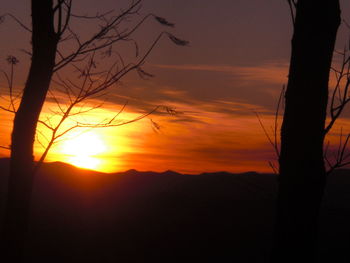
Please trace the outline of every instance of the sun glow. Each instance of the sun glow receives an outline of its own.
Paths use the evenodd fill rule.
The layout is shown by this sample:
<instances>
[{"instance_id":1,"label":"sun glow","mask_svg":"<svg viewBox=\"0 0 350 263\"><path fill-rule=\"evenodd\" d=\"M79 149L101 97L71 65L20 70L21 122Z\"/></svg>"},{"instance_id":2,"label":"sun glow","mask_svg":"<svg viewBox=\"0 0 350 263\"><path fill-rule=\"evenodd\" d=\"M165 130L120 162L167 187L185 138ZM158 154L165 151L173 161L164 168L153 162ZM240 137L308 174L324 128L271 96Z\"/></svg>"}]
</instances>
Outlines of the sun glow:
<instances>
[{"instance_id":1,"label":"sun glow","mask_svg":"<svg viewBox=\"0 0 350 263\"><path fill-rule=\"evenodd\" d=\"M93 169L98 169L101 163L101 160L98 155L105 152L107 148L104 142L96 133L91 132L87 132L82 134L75 136L65 142L62 146L62 153L68 156L68 162L74 165L82 168Z\"/></svg>"}]
</instances>

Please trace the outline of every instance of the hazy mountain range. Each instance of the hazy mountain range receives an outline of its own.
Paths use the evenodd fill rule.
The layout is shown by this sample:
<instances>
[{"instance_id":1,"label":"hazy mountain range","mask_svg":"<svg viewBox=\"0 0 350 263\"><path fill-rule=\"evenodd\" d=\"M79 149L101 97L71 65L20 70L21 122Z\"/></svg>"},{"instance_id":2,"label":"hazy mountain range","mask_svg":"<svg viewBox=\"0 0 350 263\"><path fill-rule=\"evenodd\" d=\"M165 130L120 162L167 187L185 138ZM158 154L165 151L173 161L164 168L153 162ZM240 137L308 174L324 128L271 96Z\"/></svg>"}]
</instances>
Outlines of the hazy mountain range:
<instances>
[{"instance_id":1,"label":"hazy mountain range","mask_svg":"<svg viewBox=\"0 0 350 263\"><path fill-rule=\"evenodd\" d=\"M28 257L34 262L264 262L268 259L271 244L274 215L274 204L277 191L276 176L271 174L259 174L252 172L240 174L232 174L223 172L194 175L184 175L171 171L160 173L131 170L122 173L106 174L80 169L64 163L46 163L38 175L33 191L31 232L28 244ZM322 211L320 234L320 262L331 262L335 255L340 256L338 262L349 262L350 228L350 170L341 170L330 176ZM1 175L0 179L1 215L4 208L8 167L8 159L0 159Z\"/></svg>"}]
</instances>

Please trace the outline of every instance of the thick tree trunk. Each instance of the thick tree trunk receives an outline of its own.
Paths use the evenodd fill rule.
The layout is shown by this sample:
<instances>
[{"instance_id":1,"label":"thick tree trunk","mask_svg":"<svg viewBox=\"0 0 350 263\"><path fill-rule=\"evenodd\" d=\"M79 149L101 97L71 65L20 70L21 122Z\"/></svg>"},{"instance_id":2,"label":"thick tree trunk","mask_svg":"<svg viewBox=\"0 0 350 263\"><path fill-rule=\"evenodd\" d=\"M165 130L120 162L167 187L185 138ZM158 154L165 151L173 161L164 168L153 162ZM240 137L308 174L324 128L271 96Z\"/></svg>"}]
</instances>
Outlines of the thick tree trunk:
<instances>
[{"instance_id":1,"label":"thick tree trunk","mask_svg":"<svg viewBox=\"0 0 350 263\"><path fill-rule=\"evenodd\" d=\"M296 9L296 14L289 74L289 79L285 99L285 110L281 133L281 152L279 162L280 168L275 240L273 256L273 262L298 262L302 260L306 262L314 262L318 230L319 210L326 181L326 177L323 156L324 129L327 109L329 73L336 39L337 30L340 23L340 9L338 0L323 0L319 1L299 0Z\"/></svg>"},{"instance_id":2,"label":"thick tree trunk","mask_svg":"<svg viewBox=\"0 0 350 263\"><path fill-rule=\"evenodd\" d=\"M33 172L33 147L37 123L50 83L53 71L58 38L54 30L53 1L49 0L44 1L38 0L32 0L32 58L31 65L21 102L15 117L12 135L11 154L10 170L7 205L3 233L3 249L12 262L22 262L24 253L28 228L30 209L30 199L34 176Z\"/></svg>"}]
</instances>

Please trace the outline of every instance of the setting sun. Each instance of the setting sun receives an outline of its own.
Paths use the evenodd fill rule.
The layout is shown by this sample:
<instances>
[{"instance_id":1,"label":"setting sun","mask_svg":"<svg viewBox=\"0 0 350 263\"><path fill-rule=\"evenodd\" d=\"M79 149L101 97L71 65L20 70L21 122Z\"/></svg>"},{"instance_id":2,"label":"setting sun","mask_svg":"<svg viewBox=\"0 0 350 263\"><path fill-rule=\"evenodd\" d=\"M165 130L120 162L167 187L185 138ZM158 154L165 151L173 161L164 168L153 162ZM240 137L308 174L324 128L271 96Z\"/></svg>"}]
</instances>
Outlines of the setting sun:
<instances>
[{"instance_id":1,"label":"setting sun","mask_svg":"<svg viewBox=\"0 0 350 263\"><path fill-rule=\"evenodd\" d=\"M74 165L82 168L93 169L97 169L101 163L101 160L96 156L104 152L108 149L107 148L103 140L95 133L91 132L87 132L73 137L65 142L62 147L62 153L69 156L68 162Z\"/></svg>"}]
</instances>

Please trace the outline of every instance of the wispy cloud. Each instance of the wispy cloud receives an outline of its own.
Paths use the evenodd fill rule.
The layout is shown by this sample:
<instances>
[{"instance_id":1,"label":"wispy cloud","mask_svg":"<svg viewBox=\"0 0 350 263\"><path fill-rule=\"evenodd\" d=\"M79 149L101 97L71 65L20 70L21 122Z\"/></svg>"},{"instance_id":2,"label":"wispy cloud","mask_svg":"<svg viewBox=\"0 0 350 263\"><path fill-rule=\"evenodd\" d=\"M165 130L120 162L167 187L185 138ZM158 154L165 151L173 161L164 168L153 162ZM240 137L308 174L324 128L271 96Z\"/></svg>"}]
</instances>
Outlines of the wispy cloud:
<instances>
[{"instance_id":1,"label":"wispy cloud","mask_svg":"<svg viewBox=\"0 0 350 263\"><path fill-rule=\"evenodd\" d=\"M277 84L285 83L287 79L288 73L288 63L281 62L281 63L273 62L275 63L269 63L263 64L259 66L241 66L219 65L202 65L204 64L192 65L187 64L181 65L163 65L157 64L152 66L164 69L182 70L191 71L207 71L211 72L224 73L234 75L242 79L247 80L262 81Z\"/></svg>"}]
</instances>

